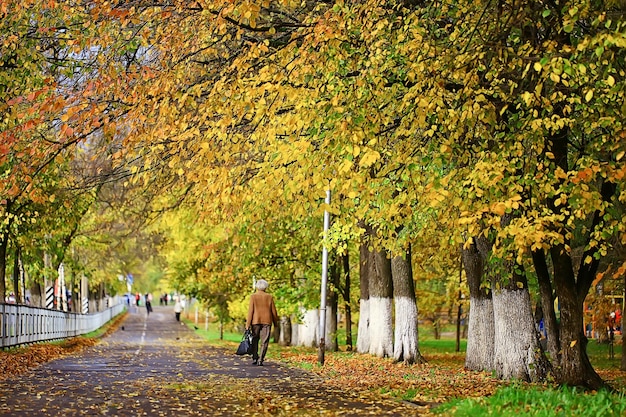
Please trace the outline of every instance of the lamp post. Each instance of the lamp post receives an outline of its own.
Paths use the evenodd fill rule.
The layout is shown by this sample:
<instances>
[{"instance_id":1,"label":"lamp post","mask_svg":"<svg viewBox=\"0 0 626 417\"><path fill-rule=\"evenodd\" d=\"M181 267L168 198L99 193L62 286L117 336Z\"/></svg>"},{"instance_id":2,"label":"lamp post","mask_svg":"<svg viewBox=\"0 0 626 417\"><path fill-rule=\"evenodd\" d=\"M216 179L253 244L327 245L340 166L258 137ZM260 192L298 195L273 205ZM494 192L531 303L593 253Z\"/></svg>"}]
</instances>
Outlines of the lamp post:
<instances>
[{"instance_id":1,"label":"lamp post","mask_svg":"<svg viewBox=\"0 0 626 417\"><path fill-rule=\"evenodd\" d=\"M324 226L322 262L322 271L321 294L319 331L320 336L318 354L318 363L324 366L325 346L326 320L327 283L328 271L328 251L326 242L330 221L330 214L327 208L324 212ZM326 205L330 205L330 200L331 194L330 190L327 190L325 201Z\"/></svg>"}]
</instances>

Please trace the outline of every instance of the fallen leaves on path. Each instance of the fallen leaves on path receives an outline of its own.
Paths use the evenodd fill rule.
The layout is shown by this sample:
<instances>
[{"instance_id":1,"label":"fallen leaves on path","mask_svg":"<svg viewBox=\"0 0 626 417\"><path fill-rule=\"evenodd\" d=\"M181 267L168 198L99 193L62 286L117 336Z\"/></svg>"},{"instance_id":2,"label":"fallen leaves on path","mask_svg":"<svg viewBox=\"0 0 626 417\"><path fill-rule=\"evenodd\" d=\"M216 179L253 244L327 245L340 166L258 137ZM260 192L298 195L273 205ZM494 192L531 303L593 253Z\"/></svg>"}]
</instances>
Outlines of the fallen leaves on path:
<instances>
[{"instance_id":1,"label":"fallen leaves on path","mask_svg":"<svg viewBox=\"0 0 626 417\"><path fill-rule=\"evenodd\" d=\"M4 351L0 350L0 381L7 378L23 374L35 368L40 365L60 357L78 352L87 347L95 345L99 339L79 336L56 342L37 343ZM106 328L101 337L109 334L116 329L124 319L126 315L120 315L111 323Z\"/></svg>"},{"instance_id":2,"label":"fallen leaves on path","mask_svg":"<svg viewBox=\"0 0 626 417\"><path fill-rule=\"evenodd\" d=\"M0 351L0 380L10 377L19 375L31 370L39 365L60 357L77 352L88 346L94 345L97 340L80 337L76 337L66 341L55 343L48 343L36 344L21 348L17 348L10 351Z\"/></svg>"}]
</instances>

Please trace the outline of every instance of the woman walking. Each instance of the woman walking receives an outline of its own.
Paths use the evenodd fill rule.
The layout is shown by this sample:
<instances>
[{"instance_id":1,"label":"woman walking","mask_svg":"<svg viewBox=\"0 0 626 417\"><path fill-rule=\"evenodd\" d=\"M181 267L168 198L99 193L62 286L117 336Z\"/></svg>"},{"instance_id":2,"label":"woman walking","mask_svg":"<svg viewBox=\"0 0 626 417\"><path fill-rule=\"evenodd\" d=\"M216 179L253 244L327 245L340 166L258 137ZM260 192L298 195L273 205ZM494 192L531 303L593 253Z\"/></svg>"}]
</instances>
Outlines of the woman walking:
<instances>
[{"instance_id":1,"label":"woman walking","mask_svg":"<svg viewBox=\"0 0 626 417\"><path fill-rule=\"evenodd\" d=\"M269 285L266 280L258 280L256 283L256 292L251 295L246 325L246 329L250 329L253 335L252 343L253 357L253 365L263 366L264 359L268 348L272 324L278 327L278 316L272 295L265 293ZM261 345L261 352L259 356L259 342Z\"/></svg>"}]
</instances>

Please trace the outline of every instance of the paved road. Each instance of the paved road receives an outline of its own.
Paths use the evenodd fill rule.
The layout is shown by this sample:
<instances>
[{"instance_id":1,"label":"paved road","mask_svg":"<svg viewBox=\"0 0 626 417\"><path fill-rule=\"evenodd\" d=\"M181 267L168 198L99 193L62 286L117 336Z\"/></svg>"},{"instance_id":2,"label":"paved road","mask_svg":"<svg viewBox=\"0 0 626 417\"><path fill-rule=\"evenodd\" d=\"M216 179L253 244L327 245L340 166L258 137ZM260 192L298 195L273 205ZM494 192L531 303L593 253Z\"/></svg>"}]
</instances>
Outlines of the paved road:
<instances>
[{"instance_id":1,"label":"paved road","mask_svg":"<svg viewBox=\"0 0 626 417\"><path fill-rule=\"evenodd\" d=\"M232 352L210 347L191 330L175 321L172 308L157 306L148 317L143 309L129 313L118 330L79 354L55 360L39 367L28 374L2 381L0 388L0 415L29 416L84 416L88 415L129 416L254 416L258 415L305 416L418 415L417 409L408 404L391 401L366 401L363 396L328 388L313 374L268 361L264 367L252 366L248 357L238 357Z\"/></svg>"}]
</instances>

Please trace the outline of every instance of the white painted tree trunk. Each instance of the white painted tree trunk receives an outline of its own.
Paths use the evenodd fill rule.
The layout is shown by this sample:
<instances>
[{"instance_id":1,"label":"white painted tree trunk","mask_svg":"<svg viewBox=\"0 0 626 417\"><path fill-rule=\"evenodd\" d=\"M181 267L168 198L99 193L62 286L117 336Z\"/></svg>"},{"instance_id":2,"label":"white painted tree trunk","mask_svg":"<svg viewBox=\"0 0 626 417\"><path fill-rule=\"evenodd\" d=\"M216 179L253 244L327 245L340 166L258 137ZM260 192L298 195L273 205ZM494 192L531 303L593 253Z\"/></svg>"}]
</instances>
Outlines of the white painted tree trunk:
<instances>
[{"instance_id":1,"label":"white painted tree trunk","mask_svg":"<svg viewBox=\"0 0 626 417\"><path fill-rule=\"evenodd\" d=\"M470 297L470 304L468 336L465 367L471 370L482 371L492 371L494 368L494 333L495 335L493 303L491 297Z\"/></svg>"},{"instance_id":2,"label":"white painted tree trunk","mask_svg":"<svg viewBox=\"0 0 626 417\"><path fill-rule=\"evenodd\" d=\"M297 346L313 347L317 346L319 322L319 311L315 309L313 310L308 310L304 311L303 316L302 323L298 323L292 326L292 332L294 332L295 336L292 333L292 345Z\"/></svg>"},{"instance_id":3,"label":"white painted tree trunk","mask_svg":"<svg viewBox=\"0 0 626 417\"><path fill-rule=\"evenodd\" d=\"M392 298L370 297L370 324L369 328L370 338L370 344L369 353L379 357L389 357L393 355L393 347Z\"/></svg>"},{"instance_id":4,"label":"white painted tree trunk","mask_svg":"<svg viewBox=\"0 0 626 417\"><path fill-rule=\"evenodd\" d=\"M484 237L475 239L475 243L462 249L462 255L463 267L466 273L468 286L470 294L470 304L466 358L465 365L467 369L481 371L492 371L494 364L493 358L494 352L494 316L491 292L482 287L483 278L490 245Z\"/></svg>"},{"instance_id":5,"label":"white painted tree trunk","mask_svg":"<svg viewBox=\"0 0 626 417\"><path fill-rule=\"evenodd\" d=\"M369 281L370 317L370 346L369 353L379 357L393 357L393 292L391 260L387 256L387 251L382 249L377 251L372 251L368 257Z\"/></svg>"},{"instance_id":6,"label":"white painted tree trunk","mask_svg":"<svg viewBox=\"0 0 626 417\"><path fill-rule=\"evenodd\" d=\"M291 318L287 316L281 316L280 321L279 327L280 329L278 341L279 345L284 346L292 346L292 339L293 335Z\"/></svg>"},{"instance_id":7,"label":"white painted tree trunk","mask_svg":"<svg viewBox=\"0 0 626 417\"><path fill-rule=\"evenodd\" d=\"M336 337L337 329L337 313L331 304L327 305L326 323L325 327L326 331L325 338L325 349L329 351L337 351Z\"/></svg>"},{"instance_id":8,"label":"white painted tree trunk","mask_svg":"<svg viewBox=\"0 0 626 417\"><path fill-rule=\"evenodd\" d=\"M372 230L365 224L365 232L361 239L359 250L360 299L359 308L359 317L357 338L356 349L358 353L369 353L370 345L370 308L369 279L370 267L369 263L370 255L368 236Z\"/></svg>"},{"instance_id":9,"label":"white painted tree trunk","mask_svg":"<svg viewBox=\"0 0 626 417\"><path fill-rule=\"evenodd\" d=\"M506 288L493 292L493 310L495 322L494 368L498 377L505 379L518 379L526 381L538 381L544 379L545 363L542 359L541 351L533 317L530 298L527 289L512 289Z\"/></svg>"},{"instance_id":10,"label":"white painted tree trunk","mask_svg":"<svg viewBox=\"0 0 626 417\"><path fill-rule=\"evenodd\" d=\"M402 361L406 363L416 363L421 361L418 348L417 307L415 300L408 297L399 297L394 299L395 307L395 311L394 352L393 356L396 361Z\"/></svg>"},{"instance_id":11,"label":"white painted tree trunk","mask_svg":"<svg viewBox=\"0 0 626 417\"><path fill-rule=\"evenodd\" d=\"M370 337L369 333L370 323L370 303L369 299L361 299L360 301L359 318L357 340L356 348L358 353L368 353L370 346Z\"/></svg>"},{"instance_id":12,"label":"white painted tree trunk","mask_svg":"<svg viewBox=\"0 0 626 417\"><path fill-rule=\"evenodd\" d=\"M299 344L300 336L299 338L300 326L299 319L296 317L292 317L291 320L291 337L290 346L299 346Z\"/></svg>"},{"instance_id":13,"label":"white painted tree trunk","mask_svg":"<svg viewBox=\"0 0 626 417\"><path fill-rule=\"evenodd\" d=\"M415 293L411 260L411 250L409 248L404 255L395 256L392 258L391 265L395 311L394 349L393 358L397 361L401 361L407 364L410 364L423 362L418 345L418 312Z\"/></svg>"}]
</instances>

